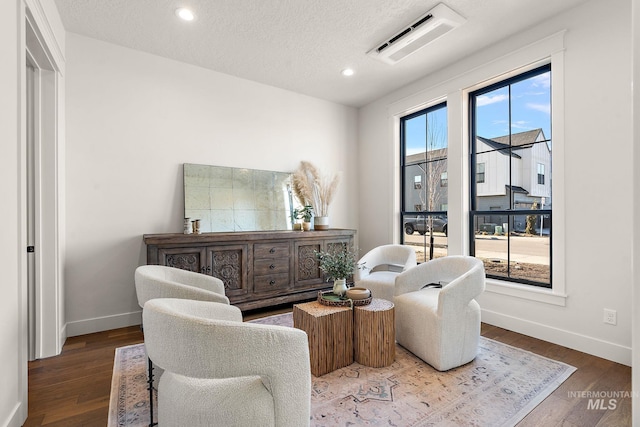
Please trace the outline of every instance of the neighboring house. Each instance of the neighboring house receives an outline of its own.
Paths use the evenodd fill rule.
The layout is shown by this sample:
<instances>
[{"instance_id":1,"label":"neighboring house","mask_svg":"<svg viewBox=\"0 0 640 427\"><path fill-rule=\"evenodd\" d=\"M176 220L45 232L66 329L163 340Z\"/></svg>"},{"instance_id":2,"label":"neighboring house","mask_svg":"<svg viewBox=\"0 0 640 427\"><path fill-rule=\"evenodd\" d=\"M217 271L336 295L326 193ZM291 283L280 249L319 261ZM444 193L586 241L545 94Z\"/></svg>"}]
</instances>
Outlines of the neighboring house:
<instances>
[{"instance_id":1,"label":"neighboring house","mask_svg":"<svg viewBox=\"0 0 640 427\"><path fill-rule=\"evenodd\" d=\"M539 210L542 206L551 209L551 189L552 175L550 142L545 142L546 138L541 128L514 134L492 138L477 137L476 141L477 157L476 173L477 189L477 210L531 209L535 201ZM448 203L447 149L443 148L415 154L407 156L406 181L405 207L407 211L446 211ZM488 217L486 222L492 222Z\"/></svg>"},{"instance_id":2,"label":"neighboring house","mask_svg":"<svg viewBox=\"0 0 640 427\"><path fill-rule=\"evenodd\" d=\"M447 148L440 148L406 156L405 178L406 182L405 207L405 211L446 211L448 204L448 193L447 188L448 184L447 173Z\"/></svg>"},{"instance_id":3,"label":"neighboring house","mask_svg":"<svg viewBox=\"0 0 640 427\"><path fill-rule=\"evenodd\" d=\"M550 143L543 143L547 140L541 128L528 131L489 139L480 136L476 138L477 162L476 166L477 198L477 210L531 209L535 201L540 209L544 197L544 207L551 208L551 150ZM509 150L511 145L511 155Z\"/></svg>"}]
</instances>

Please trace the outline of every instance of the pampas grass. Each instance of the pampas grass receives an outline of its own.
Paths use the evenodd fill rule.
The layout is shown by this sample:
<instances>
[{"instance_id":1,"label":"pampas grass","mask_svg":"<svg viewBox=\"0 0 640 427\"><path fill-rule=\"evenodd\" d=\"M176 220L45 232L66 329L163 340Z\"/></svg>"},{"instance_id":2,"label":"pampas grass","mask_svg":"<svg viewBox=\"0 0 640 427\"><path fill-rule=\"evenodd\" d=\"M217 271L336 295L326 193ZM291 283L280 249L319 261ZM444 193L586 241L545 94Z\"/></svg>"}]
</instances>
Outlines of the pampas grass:
<instances>
[{"instance_id":1,"label":"pampas grass","mask_svg":"<svg viewBox=\"0 0 640 427\"><path fill-rule=\"evenodd\" d=\"M301 202L306 205L310 204L313 208L316 216L328 216L329 212L329 206L332 201L340 180L339 174L335 174L331 177L321 175L319 171L314 165L307 161L301 161L299 168L293 173L293 191Z\"/></svg>"}]
</instances>

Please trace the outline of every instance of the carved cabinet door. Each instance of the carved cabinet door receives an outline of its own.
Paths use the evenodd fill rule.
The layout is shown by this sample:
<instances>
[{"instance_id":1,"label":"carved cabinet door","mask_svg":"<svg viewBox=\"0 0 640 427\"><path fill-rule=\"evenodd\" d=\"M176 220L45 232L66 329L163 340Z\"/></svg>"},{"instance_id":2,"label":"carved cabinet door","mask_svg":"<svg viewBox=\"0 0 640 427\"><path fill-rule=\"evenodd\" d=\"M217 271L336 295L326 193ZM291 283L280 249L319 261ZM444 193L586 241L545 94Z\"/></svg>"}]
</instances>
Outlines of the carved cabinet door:
<instances>
[{"instance_id":1,"label":"carved cabinet door","mask_svg":"<svg viewBox=\"0 0 640 427\"><path fill-rule=\"evenodd\" d=\"M319 251L323 250L323 240L301 240L294 243L294 273L295 277L294 284L295 287L307 287L310 285L319 285L321 288L323 284L323 275L319 268L318 261L316 257L315 251Z\"/></svg>"},{"instance_id":2,"label":"carved cabinet door","mask_svg":"<svg viewBox=\"0 0 640 427\"><path fill-rule=\"evenodd\" d=\"M248 279L250 266L248 262L248 245L221 245L207 247L207 265L211 275L218 278L223 281L225 289L225 294L233 301L234 297L245 295L249 293Z\"/></svg>"},{"instance_id":3,"label":"carved cabinet door","mask_svg":"<svg viewBox=\"0 0 640 427\"><path fill-rule=\"evenodd\" d=\"M158 248L158 264L182 269L195 272L206 273L206 253L204 248L192 247L174 247L170 248Z\"/></svg>"}]
</instances>

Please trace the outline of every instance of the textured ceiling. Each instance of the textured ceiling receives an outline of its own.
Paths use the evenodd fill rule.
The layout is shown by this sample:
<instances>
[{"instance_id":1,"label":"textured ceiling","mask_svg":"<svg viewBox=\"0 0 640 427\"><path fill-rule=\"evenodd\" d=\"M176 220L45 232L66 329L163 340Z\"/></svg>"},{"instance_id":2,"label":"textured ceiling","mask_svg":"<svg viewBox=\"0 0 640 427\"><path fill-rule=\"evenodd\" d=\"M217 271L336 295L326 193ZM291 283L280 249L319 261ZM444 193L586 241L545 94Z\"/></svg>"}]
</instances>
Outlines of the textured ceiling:
<instances>
[{"instance_id":1,"label":"textured ceiling","mask_svg":"<svg viewBox=\"0 0 640 427\"><path fill-rule=\"evenodd\" d=\"M67 31L207 68L224 73L351 106L361 106L446 65L587 0L444 0L446 4L466 18L466 23L395 65L388 65L366 56L368 50L436 5L438 0L133 0L54 0ZM174 11L183 5L193 9L198 19L189 23L179 20ZM346 67L354 68L356 74L348 79L339 73Z\"/></svg>"}]
</instances>

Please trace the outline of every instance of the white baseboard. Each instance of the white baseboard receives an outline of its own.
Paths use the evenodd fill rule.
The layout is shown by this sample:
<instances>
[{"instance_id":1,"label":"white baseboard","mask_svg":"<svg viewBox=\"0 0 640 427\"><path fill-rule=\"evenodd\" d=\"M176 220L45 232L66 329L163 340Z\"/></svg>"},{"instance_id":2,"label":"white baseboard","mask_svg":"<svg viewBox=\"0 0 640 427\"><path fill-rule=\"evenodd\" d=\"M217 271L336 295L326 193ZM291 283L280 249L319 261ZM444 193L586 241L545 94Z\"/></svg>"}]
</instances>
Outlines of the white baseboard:
<instances>
[{"instance_id":1,"label":"white baseboard","mask_svg":"<svg viewBox=\"0 0 640 427\"><path fill-rule=\"evenodd\" d=\"M16 404L10 414L5 421L4 427L21 427L26 420L26 411L22 408L24 408L24 402L20 402Z\"/></svg>"},{"instance_id":2,"label":"white baseboard","mask_svg":"<svg viewBox=\"0 0 640 427\"><path fill-rule=\"evenodd\" d=\"M134 312L126 313L77 321L67 323L65 327L66 329L66 336L70 337L109 330L142 324L142 310Z\"/></svg>"},{"instance_id":3,"label":"white baseboard","mask_svg":"<svg viewBox=\"0 0 640 427\"><path fill-rule=\"evenodd\" d=\"M59 347L60 351L61 351L68 336L67 333L67 324L65 324L60 332L60 338Z\"/></svg>"},{"instance_id":4,"label":"white baseboard","mask_svg":"<svg viewBox=\"0 0 640 427\"><path fill-rule=\"evenodd\" d=\"M482 309L482 322L566 347L619 363L629 366L631 366L632 354L632 348L624 346L565 330L555 328L535 322Z\"/></svg>"}]
</instances>

